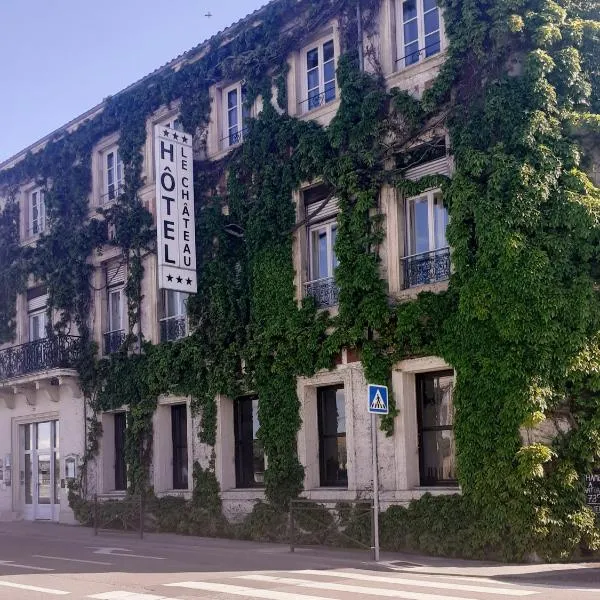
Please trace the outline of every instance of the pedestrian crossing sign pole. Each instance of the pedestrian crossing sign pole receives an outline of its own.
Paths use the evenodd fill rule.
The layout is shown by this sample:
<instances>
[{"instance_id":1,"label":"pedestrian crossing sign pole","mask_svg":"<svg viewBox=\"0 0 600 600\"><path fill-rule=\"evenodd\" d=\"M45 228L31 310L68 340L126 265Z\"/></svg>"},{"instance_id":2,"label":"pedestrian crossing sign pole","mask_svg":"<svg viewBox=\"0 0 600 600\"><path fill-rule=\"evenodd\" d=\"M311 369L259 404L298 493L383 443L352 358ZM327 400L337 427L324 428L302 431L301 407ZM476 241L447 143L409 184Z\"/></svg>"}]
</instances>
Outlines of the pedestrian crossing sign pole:
<instances>
[{"instance_id":1,"label":"pedestrian crossing sign pole","mask_svg":"<svg viewBox=\"0 0 600 600\"><path fill-rule=\"evenodd\" d=\"M371 415L372 459L373 457L373 496L374 540L374 558L377 563L380 555L379 541L379 484L378 465L377 436L378 422L377 415L385 415L389 414L389 403L388 390L387 386L382 385L368 384L368 411Z\"/></svg>"}]
</instances>

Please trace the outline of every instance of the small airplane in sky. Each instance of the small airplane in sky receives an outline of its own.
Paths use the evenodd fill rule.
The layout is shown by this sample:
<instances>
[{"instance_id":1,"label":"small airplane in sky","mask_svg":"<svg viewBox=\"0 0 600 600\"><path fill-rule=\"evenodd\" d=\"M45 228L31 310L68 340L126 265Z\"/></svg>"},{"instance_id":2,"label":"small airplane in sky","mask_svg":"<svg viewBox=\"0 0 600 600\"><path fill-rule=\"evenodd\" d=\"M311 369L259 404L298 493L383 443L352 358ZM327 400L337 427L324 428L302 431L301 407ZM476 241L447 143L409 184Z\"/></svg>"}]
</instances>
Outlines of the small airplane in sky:
<instances>
[{"instance_id":1,"label":"small airplane in sky","mask_svg":"<svg viewBox=\"0 0 600 600\"><path fill-rule=\"evenodd\" d=\"M207 12L204 16L209 18L213 16L211 12Z\"/></svg>"}]
</instances>

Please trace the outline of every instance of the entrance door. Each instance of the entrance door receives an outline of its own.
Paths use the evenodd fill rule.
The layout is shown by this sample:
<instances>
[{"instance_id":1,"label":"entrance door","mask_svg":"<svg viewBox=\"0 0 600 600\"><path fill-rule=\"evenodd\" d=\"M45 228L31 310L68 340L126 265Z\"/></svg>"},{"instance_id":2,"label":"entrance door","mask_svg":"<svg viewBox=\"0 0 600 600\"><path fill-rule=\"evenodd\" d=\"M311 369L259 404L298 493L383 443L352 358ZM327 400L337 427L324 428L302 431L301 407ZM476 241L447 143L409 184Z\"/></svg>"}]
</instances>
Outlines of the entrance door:
<instances>
[{"instance_id":1,"label":"entrance door","mask_svg":"<svg viewBox=\"0 0 600 600\"><path fill-rule=\"evenodd\" d=\"M25 503L24 518L32 520L58 520L59 508L59 422L55 420L21 425L21 442L23 461L22 476L23 495Z\"/></svg>"}]
</instances>

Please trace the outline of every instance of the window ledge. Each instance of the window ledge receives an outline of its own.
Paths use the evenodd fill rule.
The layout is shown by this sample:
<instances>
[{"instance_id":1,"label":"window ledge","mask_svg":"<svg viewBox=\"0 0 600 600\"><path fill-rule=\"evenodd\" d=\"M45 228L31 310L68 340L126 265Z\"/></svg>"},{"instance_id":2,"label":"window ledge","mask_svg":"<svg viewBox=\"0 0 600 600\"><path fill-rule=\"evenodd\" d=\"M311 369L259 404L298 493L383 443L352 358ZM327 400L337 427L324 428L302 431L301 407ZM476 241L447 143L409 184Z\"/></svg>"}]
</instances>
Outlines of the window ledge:
<instances>
[{"instance_id":1,"label":"window ledge","mask_svg":"<svg viewBox=\"0 0 600 600\"><path fill-rule=\"evenodd\" d=\"M461 489L459 485L451 484L446 485L440 484L441 485L419 486L414 486L413 490L425 493L428 492L433 492L440 493L438 492L456 493L460 493Z\"/></svg>"},{"instance_id":2,"label":"window ledge","mask_svg":"<svg viewBox=\"0 0 600 600\"><path fill-rule=\"evenodd\" d=\"M301 120L308 120L317 119L320 117L328 115L331 112L337 112L340 104L340 99L338 95L335 100L320 106L317 108L304 112L302 110L301 106L299 106L295 116ZM339 94L339 92L335 91Z\"/></svg>"},{"instance_id":3,"label":"window ledge","mask_svg":"<svg viewBox=\"0 0 600 600\"><path fill-rule=\"evenodd\" d=\"M265 496L265 488L260 488L234 488L221 492L221 499L226 501L231 500L237 501L244 500L262 500Z\"/></svg>"},{"instance_id":4,"label":"window ledge","mask_svg":"<svg viewBox=\"0 0 600 600\"><path fill-rule=\"evenodd\" d=\"M439 293L448 290L449 279L412 287L393 292L393 295L396 300L400 301L416 299L419 294L423 292L428 292Z\"/></svg>"},{"instance_id":5,"label":"window ledge","mask_svg":"<svg viewBox=\"0 0 600 600\"><path fill-rule=\"evenodd\" d=\"M419 74L424 71L438 67L445 61L447 53L447 49L443 49L442 51L432 56L426 58L410 66L401 68L397 67L398 62L394 64L394 71L386 76L384 80L389 81L406 77L411 77Z\"/></svg>"}]
</instances>

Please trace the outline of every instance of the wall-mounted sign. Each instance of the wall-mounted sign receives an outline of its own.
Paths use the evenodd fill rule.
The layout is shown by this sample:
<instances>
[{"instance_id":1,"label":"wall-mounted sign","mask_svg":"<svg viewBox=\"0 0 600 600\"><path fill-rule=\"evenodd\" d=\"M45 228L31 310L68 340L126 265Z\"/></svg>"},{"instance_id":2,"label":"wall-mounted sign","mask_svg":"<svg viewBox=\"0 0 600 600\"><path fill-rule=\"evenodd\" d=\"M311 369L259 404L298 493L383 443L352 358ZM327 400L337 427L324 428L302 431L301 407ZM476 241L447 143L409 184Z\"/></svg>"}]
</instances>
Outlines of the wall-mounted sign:
<instances>
[{"instance_id":1,"label":"wall-mounted sign","mask_svg":"<svg viewBox=\"0 0 600 600\"><path fill-rule=\"evenodd\" d=\"M586 501L589 507L596 513L600 513L600 474L596 471L591 474L585 476L586 496Z\"/></svg>"},{"instance_id":2,"label":"wall-mounted sign","mask_svg":"<svg viewBox=\"0 0 600 600\"><path fill-rule=\"evenodd\" d=\"M167 127L155 126L156 197L158 256L158 280L160 289L168 289L193 293L197 291L193 178L192 135Z\"/></svg>"}]
</instances>

